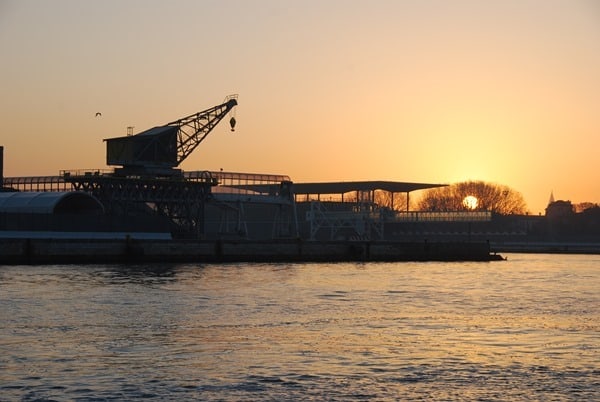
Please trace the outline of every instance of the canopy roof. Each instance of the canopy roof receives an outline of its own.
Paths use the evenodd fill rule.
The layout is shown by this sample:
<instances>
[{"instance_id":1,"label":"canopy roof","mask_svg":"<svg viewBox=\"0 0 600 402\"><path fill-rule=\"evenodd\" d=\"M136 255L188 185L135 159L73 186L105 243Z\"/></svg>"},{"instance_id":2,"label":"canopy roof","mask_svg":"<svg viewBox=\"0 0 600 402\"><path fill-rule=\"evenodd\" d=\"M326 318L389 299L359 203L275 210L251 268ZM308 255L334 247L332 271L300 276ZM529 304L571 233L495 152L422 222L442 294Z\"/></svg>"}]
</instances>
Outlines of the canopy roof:
<instances>
[{"instance_id":1,"label":"canopy roof","mask_svg":"<svg viewBox=\"0 0 600 402\"><path fill-rule=\"evenodd\" d=\"M354 191L368 191L381 190L396 193L406 193L418 190L448 186L444 184L417 183L386 181L350 181L348 182L325 182L303 183L293 183L293 190L295 194L342 194Z\"/></svg>"},{"instance_id":2,"label":"canopy roof","mask_svg":"<svg viewBox=\"0 0 600 402\"><path fill-rule=\"evenodd\" d=\"M347 182L336 182L292 183L292 192L297 195L302 194L318 195L327 194L343 194L355 191L368 191L381 190L396 193L407 193L418 190L447 186L447 184L417 183L386 181L349 181ZM281 185L267 184L244 184L242 185L233 185L229 187L254 191L258 193L276 193Z\"/></svg>"}]
</instances>

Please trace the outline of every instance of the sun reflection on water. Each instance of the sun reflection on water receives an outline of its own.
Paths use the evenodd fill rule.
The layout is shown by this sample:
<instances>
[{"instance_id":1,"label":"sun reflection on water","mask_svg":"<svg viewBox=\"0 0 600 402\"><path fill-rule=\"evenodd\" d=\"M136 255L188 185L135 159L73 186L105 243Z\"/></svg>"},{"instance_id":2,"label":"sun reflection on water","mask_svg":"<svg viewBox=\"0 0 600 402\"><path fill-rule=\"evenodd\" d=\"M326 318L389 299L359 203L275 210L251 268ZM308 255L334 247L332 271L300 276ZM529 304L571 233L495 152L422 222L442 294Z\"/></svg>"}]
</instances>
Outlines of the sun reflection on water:
<instances>
[{"instance_id":1,"label":"sun reflection on water","mask_svg":"<svg viewBox=\"0 0 600 402\"><path fill-rule=\"evenodd\" d=\"M3 322L0 345L7 352L2 356L1 392L17 399L27 395L45 398L64 396L137 398L146 395L209 399L286 399L347 400L364 399L393 400L426 397L434 399L523 399L567 399L574 395L590 400L597 395L600 303L596 292L600 281L598 268L565 255L561 263L532 255L497 263L316 264L242 264L198 266L186 265L146 273L110 267L75 268L71 267L29 268L28 274L2 267L0 284Z\"/></svg>"}]
</instances>

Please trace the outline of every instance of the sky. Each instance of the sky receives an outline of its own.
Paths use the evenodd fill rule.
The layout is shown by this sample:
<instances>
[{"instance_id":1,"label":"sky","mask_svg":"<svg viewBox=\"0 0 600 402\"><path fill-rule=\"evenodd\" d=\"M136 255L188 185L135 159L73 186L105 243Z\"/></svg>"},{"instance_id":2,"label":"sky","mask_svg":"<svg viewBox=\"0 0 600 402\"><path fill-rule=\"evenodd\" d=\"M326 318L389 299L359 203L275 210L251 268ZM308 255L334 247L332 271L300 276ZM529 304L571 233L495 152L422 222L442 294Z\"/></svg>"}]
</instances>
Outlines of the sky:
<instances>
[{"instance_id":1,"label":"sky","mask_svg":"<svg viewBox=\"0 0 600 402\"><path fill-rule=\"evenodd\" d=\"M185 170L216 170L289 175L294 182L369 180L444 183L479 180L508 186L522 194L531 213L543 213L552 192L555 199L600 203L600 2L593 0L505 0L501 1L439 0L287 0L102 0L0 0L0 145L4 145L4 173L5 177L57 175L61 169L107 169L104 139L126 135L128 125L136 133L218 105L230 94L239 94L234 134L223 121L180 166Z\"/></svg>"}]
</instances>

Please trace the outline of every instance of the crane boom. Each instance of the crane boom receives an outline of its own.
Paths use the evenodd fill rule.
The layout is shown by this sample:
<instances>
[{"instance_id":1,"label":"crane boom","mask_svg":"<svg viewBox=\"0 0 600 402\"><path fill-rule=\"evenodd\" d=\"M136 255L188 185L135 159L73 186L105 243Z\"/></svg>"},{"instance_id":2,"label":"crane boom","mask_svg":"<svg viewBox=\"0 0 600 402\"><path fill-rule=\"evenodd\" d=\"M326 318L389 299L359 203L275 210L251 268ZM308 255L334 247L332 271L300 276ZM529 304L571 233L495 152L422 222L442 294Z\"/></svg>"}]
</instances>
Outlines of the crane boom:
<instances>
[{"instance_id":1,"label":"crane boom","mask_svg":"<svg viewBox=\"0 0 600 402\"><path fill-rule=\"evenodd\" d=\"M224 103L206 110L183 118L167 124L167 126L178 127L177 138L177 162L179 164L189 156L194 150L207 136L213 129L237 104L237 95L232 95L227 97Z\"/></svg>"},{"instance_id":2,"label":"crane boom","mask_svg":"<svg viewBox=\"0 0 600 402\"><path fill-rule=\"evenodd\" d=\"M181 174L181 171L175 168L190 155L215 127L237 104L237 95L232 95L227 97L223 103L208 109L177 120L162 126L152 128L134 135L105 139L107 146L107 165L119 165L123 168L116 169L115 173L119 175L170 176ZM235 124L235 118L231 118L232 131Z\"/></svg>"}]
</instances>

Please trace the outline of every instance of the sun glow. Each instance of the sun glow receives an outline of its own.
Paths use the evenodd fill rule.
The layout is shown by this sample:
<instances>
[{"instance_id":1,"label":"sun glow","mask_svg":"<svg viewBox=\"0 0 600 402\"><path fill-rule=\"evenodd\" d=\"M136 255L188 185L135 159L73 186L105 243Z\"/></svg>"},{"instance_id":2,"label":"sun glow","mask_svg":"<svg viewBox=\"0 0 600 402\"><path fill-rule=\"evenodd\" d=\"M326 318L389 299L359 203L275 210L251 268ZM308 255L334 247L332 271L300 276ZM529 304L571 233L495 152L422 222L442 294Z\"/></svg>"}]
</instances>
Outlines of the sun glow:
<instances>
[{"instance_id":1,"label":"sun glow","mask_svg":"<svg viewBox=\"0 0 600 402\"><path fill-rule=\"evenodd\" d=\"M463 200L462 203L466 208L470 210L474 210L477 208L478 204L478 200L475 196L469 195L470 196L466 196Z\"/></svg>"}]
</instances>

